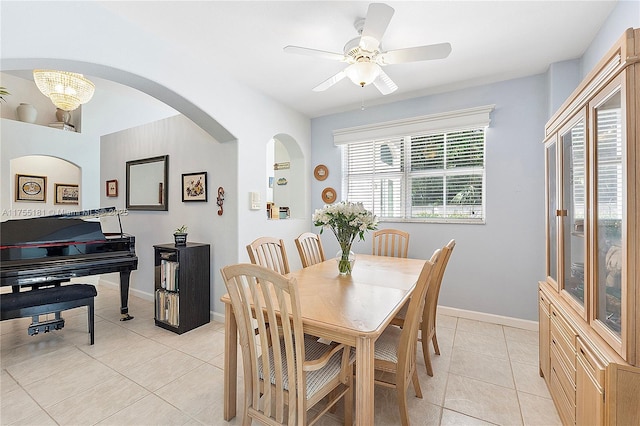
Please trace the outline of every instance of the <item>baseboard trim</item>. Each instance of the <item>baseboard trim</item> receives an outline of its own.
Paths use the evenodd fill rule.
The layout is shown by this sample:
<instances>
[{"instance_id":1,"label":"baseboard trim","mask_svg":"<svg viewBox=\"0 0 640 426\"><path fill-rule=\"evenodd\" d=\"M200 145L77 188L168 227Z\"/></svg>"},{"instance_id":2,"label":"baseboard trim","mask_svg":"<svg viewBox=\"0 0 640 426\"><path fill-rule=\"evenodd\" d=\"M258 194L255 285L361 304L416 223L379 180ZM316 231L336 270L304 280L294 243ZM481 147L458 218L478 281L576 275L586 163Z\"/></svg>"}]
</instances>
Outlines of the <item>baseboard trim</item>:
<instances>
[{"instance_id":1,"label":"baseboard trim","mask_svg":"<svg viewBox=\"0 0 640 426\"><path fill-rule=\"evenodd\" d=\"M437 311L439 314L468 319L475 320L502 325L517 328L533 331L538 331L538 322L534 321L485 313L454 308L439 305Z\"/></svg>"}]
</instances>

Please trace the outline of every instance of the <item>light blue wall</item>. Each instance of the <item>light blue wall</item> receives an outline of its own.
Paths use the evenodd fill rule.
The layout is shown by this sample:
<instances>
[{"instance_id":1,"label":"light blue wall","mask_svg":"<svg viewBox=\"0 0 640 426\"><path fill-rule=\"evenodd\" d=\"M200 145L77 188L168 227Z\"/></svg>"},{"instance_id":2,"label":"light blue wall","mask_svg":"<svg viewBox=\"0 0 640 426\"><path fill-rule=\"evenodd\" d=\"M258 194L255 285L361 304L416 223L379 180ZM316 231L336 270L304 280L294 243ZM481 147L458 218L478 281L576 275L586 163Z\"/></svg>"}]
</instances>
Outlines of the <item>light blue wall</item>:
<instances>
[{"instance_id":1,"label":"light blue wall","mask_svg":"<svg viewBox=\"0 0 640 426\"><path fill-rule=\"evenodd\" d=\"M445 276L439 302L445 306L531 320L537 319L537 281L545 277L544 264L544 160L542 147L543 131L548 114L545 75L537 75L448 93L418 98L360 110L312 119L312 165L325 164L329 169L329 177L326 181L312 183L312 210L323 206L320 195L323 188L329 186L337 189L341 200L341 160L340 149L334 146L332 132L336 129L492 104L496 105L487 134L486 166L487 170L487 220L485 225L426 224L408 223L382 223L379 227L394 227L411 232L409 257L428 259L433 251L455 238L457 243ZM339 249L331 233L321 236L327 253L331 254ZM371 251L370 234L365 242L354 245L356 253L367 253Z\"/></svg>"}]
</instances>

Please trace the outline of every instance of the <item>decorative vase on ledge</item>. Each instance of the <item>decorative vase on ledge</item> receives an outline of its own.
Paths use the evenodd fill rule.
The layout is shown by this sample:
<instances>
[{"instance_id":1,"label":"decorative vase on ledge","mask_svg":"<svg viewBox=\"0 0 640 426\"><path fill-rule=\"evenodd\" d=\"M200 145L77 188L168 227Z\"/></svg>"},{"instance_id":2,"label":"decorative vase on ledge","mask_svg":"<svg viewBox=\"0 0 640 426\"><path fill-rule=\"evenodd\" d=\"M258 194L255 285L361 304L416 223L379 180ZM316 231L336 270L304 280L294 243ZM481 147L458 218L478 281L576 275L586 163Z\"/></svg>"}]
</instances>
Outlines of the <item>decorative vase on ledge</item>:
<instances>
[{"instance_id":1,"label":"decorative vase on ledge","mask_svg":"<svg viewBox=\"0 0 640 426\"><path fill-rule=\"evenodd\" d=\"M18 119L23 122L31 123L35 123L37 116L37 112L36 108L32 105L27 103L20 103L16 110Z\"/></svg>"}]
</instances>

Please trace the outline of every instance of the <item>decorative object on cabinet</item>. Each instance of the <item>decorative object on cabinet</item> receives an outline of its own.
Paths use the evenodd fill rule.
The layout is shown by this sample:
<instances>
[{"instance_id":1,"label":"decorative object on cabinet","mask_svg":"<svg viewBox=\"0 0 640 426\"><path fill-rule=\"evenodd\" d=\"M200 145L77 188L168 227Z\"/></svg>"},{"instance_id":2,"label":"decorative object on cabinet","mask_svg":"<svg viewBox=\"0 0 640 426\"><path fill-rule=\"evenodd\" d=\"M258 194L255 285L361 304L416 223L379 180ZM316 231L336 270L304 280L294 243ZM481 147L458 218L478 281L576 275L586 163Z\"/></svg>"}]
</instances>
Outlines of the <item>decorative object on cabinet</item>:
<instances>
[{"instance_id":1,"label":"decorative object on cabinet","mask_svg":"<svg viewBox=\"0 0 640 426\"><path fill-rule=\"evenodd\" d=\"M199 172L195 173L182 174L182 202L208 202L207 172Z\"/></svg>"},{"instance_id":2,"label":"decorative object on cabinet","mask_svg":"<svg viewBox=\"0 0 640 426\"><path fill-rule=\"evenodd\" d=\"M109 197L117 197L118 195L118 181L115 179L111 180L107 180L106 183L106 196Z\"/></svg>"},{"instance_id":3,"label":"decorative object on cabinet","mask_svg":"<svg viewBox=\"0 0 640 426\"><path fill-rule=\"evenodd\" d=\"M640 383L640 253L640 190L635 183L640 181L640 169L637 165L640 154L640 96L638 90L640 70L640 29L628 29L545 126L546 212L546 280L539 282L539 351L540 373L545 379L564 425L587 424L608 425L637 424L640 417L640 405L636 402Z\"/></svg>"},{"instance_id":4,"label":"decorative object on cabinet","mask_svg":"<svg viewBox=\"0 0 640 426\"><path fill-rule=\"evenodd\" d=\"M186 246L187 234L188 236L187 231L188 227L185 225L183 225L178 228L174 230L174 235L175 245L176 247L181 246Z\"/></svg>"},{"instance_id":5,"label":"decorative object on cabinet","mask_svg":"<svg viewBox=\"0 0 640 426\"><path fill-rule=\"evenodd\" d=\"M210 245L200 243L188 243L184 246L176 247L172 244L154 245L155 285L155 324L162 328L181 334L210 322Z\"/></svg>"},{"instance_id":6,"label":"decorative object on cabinet","mask_svg":"<svg viewBox=\"0 0 640 426\"><path fill-rule=\"evenodd\" d=\"M63 71L37 69L33 71L34 80L41 93L50 98L52 102L56 107L65 111L71 111L77 109L80 105L88 102L93 96L95 89L95 85L81 74Z\"/></svg>"},{"instance_id":7,"label":"decorative object on cabinet","mask_svg":"<svg viewBox=\"0 0 640 426\"><path fill-rule=\"evenodd\" d=\"M335 201L337 196L336 192L333 188L329 187L326 187L322 192L322 200L327 204L331 204Z\"/></svg>"},{"instance_id":8,"label":"decorative object on cabinet","mask_svg":"<svg viewBox=\"0 0 640 426\"><path fill-rule=\"evenodd\" d=\"M126 207L130 210L168 211L168 181L169 159L168 155L154 157L137 160L127 161L126 166Z\"/></svg>"},{"instance_id":9,"label":"decorative object on cabinet","mask_svg":"<svg viewBox=\"0 0 640 426\"><path fill-rule=\"evenodd\" d=\"M328 169L325 165L319 164L321 165L316 166L314 170L314 176L316 180L321 181L325 180L328 177L329 173Z\"/></svg>"},{"instance_id":10,"label":"decorative object on cabinet","mask_svg":"<svg viewBox=\"0 0 640 426\"><path fill-rule=\"evenodd\" d=\"M216 202L219 208L218 213L219 217L223 215L223 206L225 193L223 187L219 187L217 193L217 198Z\"/></svg>"},{"instance_id":11,"label":"decorative object on cabinet","mask_svg":"<svg viewBox=\"0 0 640 426\"><path fill-rule=\"evenodd\" d=\"M26 103L20 103L16 109L18 120L23 122L30 123L35 123L37 118L38 112L34 106L30 104Z\"/></svg>"},{"instance_id":12,"label":"decorative object on cabinet","mask_svg":"<svg viewBox=\"0 0 640 426\"><path fill-rule=\"evenodd\" d=\"M16 201L23 201L46 202L46 176L37 176L16 174Z\"/></svg>"},{"instance_id":13,"label":"decorative object on cabinet","mask_svg":"<svg viewBox=\"0 0 640 426\"><path fill-rule=\"evenodd\" d=\"M55 204L64 204L77 205L79 202L79 185L75 184L63 184L55 183L54 187L55 189Z\"/></svg>"}]
</instances>

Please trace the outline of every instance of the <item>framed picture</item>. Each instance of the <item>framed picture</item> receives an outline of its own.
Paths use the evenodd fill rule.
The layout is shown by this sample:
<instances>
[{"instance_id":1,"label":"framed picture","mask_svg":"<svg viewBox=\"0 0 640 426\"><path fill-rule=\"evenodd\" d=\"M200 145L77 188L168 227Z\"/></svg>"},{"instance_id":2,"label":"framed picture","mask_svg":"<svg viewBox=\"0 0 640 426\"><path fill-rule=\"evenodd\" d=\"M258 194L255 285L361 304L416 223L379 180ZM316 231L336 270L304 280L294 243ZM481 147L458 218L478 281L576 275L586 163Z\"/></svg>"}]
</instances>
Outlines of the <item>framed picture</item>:
<instances>
[{"instance_id":1,"label":"framed picture","mask_svg":"<svg viewBox=\"0 0 640 426\"><path fill-rule=\"evenodd\" d=\"M118 181L115 179L111 180L107 180L106 183L106 196L109 197L117 197L118 195Z\"/></svg>"},{"instance_id":2,"label":"framed picture","mask_svg":"<svg viewBox=\"0 0 640 426\"><path fill-rule=\"evenodd\" d=\"M46 202L46 176L37 176L16 174L16 201L23 201Z\"/></svg>"},{"instance_id":3,"label":"framed picture","mask_svg":"<svg viewBox=\"0 0 640 426\"><path fill-rule=\"evenodd\" d=\"M76 184L61 184L55 183L55 204L70 204L75 205L79 204L79 186Z\"/></svg>"},{"instance_id":4,"label":"framed picture","mask_svg":"<svg viewBox=\"0 0 640 426\"><path fill-rule=\"evenodd\" d=\"M207 202L207 172L199 172L197 173L182 174L182 202L198 201Z\"/></svg>"}]
</instances>

